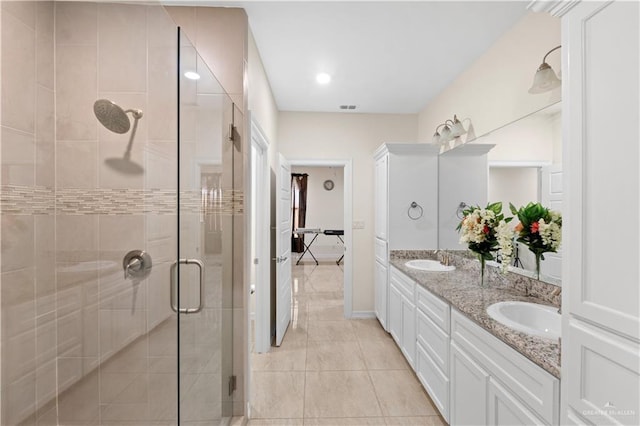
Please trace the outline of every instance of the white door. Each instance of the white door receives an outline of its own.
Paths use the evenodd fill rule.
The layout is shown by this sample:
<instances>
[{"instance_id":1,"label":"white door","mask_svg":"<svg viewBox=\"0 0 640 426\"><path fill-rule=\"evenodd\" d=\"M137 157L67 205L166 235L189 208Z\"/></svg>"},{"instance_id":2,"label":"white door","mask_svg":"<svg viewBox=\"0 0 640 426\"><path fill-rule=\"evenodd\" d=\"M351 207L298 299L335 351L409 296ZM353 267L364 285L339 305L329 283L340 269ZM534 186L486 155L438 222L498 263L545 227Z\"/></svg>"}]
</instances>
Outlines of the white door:
<instances>
[{"instance_id":1,"label":"white door","mask_svg":"<svg viewBox=\"0 0 640 426\"><path fill-rule=\"evenodd\" d=\"M256 120L251 115L251 236L251 249L252 255L251 284L255 286L255 292L250 295L249 306L255 309L254 333L255 339L254 351L258 353L264 353L270 350L272 338L271 317L271 276L269 259L271 255L271 241L270 236L271 228L270 207L271 199L270 195L271 187L270 179L271 175L268 160L268 151L269 143Z\"/></svg>"},{"instance_id":2,"label":"white door","mask_svg":"<svg viewBox=\"0 0 640 426\"><path fill-rule=\"evenodd\" d=\"M552 210L562 213L563 191L563 178L562 165L553 165L540 168L541 178L541 203L546 207ZM561 280L562 246L557 253L544 253L545 260L541 264L541 274Z\"/></svg>"},{"instance_id":3,"label":"white door","mask_svg":"<svg viewBox=\"0 0 640 426\"><path fill-rule=\"evenodd\" d=\"M292 225L291 220L292 216L291 209L291 168L289 163L283 156L279 154L279 164L276 179L277 202L276 211L277 236L276 245L276 274L277 278L276 287L276 345L280 346L291 320L291 301L292 297L291 286L291 239Z\"/></svg>"}]
</instances>

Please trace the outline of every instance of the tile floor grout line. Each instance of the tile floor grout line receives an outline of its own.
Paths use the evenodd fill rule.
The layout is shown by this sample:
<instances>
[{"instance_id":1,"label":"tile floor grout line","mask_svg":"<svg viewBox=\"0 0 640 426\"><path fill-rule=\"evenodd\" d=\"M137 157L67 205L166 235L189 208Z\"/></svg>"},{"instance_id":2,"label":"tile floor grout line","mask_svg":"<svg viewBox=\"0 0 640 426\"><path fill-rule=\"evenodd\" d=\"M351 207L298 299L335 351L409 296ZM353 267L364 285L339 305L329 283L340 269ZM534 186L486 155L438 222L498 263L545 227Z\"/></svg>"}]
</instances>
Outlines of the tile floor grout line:
<instances>
[{"instance_id":1,"label":"tile floor grout line","mask_svg":"<svg viewBox=\"0 0 640 426\"><path fill-rule=\"evenodd\" d=\"M306 333L305 352L304 375L303 385L302 406L302 422L304 426L304 422L306 406L305 401L306 401L307 385L307 367L309 348L309 320L310 322L309 313L309 303L310 302L306 301Z\"/></svg>"},{"instance_id":2,"label":"tile floor grout line","mask_svg":"<svg viewBox=\"0 0 640 426\"><path fill-rule=\"evenodd\" d=\"M368 377L370 382L380 410L381 416L386 425L385 413L384 413L382 405L380 401L380 397L379 396L372 378L371 375L369 367L365 364L367 376ZM358 340L358 345L360 348L362 353L364 354L364 351L363 351L359 341Z\"/></svg>"},{"instance_id":3,"label":"tile floor grout line","mask_svg":"<svg viewBox=\"0 0 640 426\"><path fill-rule=\"evenodd\" d=\"M404 358L403 369L396 365L388 365L396 368L385 368L377 369L369 367L365 353L365 342L370 342L378 341L382 347L395 344L381 329L375 320L368 324L351 319L332 317L335 306L340 306L341 291L321 291L328 288L327 281L333 284L339 280L335 277L324 274L314 276L310 273L303 278L307 283L307 291L302 293L293 295L306 307L299 311L305 313L306 334L300 340L296 339L305 350L303 371L304 373L302 399L302 418L289 417L285 419L279 417L263 423L258 422L255 424L278 424L277 420L288 420L284 424L306 425L317 424L324 424L334 418L338 423L340 419L353 419L361 417L373 420L381 425L390 424L399 425L392 420L401 421L400 419L412 417L419 421L426 421L430 423L443 424L437 415L405 415L401 416L385 415L382 408L381 397L374 384L373 377L378 371L393 375L393 372L412 371ZM306 417L310 408L306 403L306 398L308 394L308 384L307 375L313 373L319 373L331 372L335 373L346 372L357 372L361 374L363 379L365 370L367 379L363 381L372 387L373 395L380 411L380 415L371 416L368 412L361 416L351 416L352 412L348 410L343 417L322 417L322 415L331 415L331 413L318 413L320 417ZM322 353L331 351L323 347L326 342L337 342L335 338L328 337L324 339L314 340L309 332L310 325L317 326L327 321L346 322L343 328L348 328L352 337L339 340L347 350L348 355L358 351L362 359L362 363L345 363L349 366L341 371L334 368L341 365L339 360L341 354L339 354L337 363L331 358L319 362L315 370L309 370L309 362L315 356L309 352L314 348L319 350L322 346ZM288 358L284 357L285 361L280 367L287 364ZM374 329L374 324L380 328L380 332ZM375 344L368 349L376 350ZM383 367L388 367L387 363L381 363ZM322 358L319 351L316 358ZM271 361L277 367L278 361ZM365 369L353 370L360 366ZM358 330L362 332L362 336L358 335ZM328 327L330 333L332 327ZM413 378L417 380L414 373ZM355 341L355 347L352 346Z\"/></svg>"}]
</instances>

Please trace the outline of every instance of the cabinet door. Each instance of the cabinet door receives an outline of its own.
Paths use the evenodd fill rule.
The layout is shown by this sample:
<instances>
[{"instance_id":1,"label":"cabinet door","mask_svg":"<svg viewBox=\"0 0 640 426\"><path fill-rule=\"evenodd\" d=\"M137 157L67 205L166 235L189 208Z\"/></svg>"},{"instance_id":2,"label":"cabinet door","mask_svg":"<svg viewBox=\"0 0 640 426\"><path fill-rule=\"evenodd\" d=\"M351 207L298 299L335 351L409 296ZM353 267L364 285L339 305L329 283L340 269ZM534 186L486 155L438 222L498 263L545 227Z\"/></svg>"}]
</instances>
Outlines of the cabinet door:
<instances>
[{"instance_id":1,"label":"cabinet door","mask_svg":"<svg viewBox=\"0 0 640 426\"><path fill-rule=\"evenodd\" d=\"M375 236L383 240L388 240L388 222L387 218L388 200L388 154L376 160L375 166L375 186L374 190L375 202Z\"/></svg>"},{"instance_id":2,"label":"cabinet door","mask_svg":"<svg viewBox=\"0 0 640 426\"><path fill-rule=\"evenodd\" d=\"M576 412L593 424L605 424L636 425L640 424L640 347L638 343L572 318L563 332L563 347L565 341L571 341L571 347L563 348L566 358L573 361L567 364L563 357L563 381L566 381L567 389L563 394L571 410Z\"/></svg>"},{"instance_id":3,"label":"cabinet door","mask_svg":"<svg viewBox=\"0 0 640 426\"><path fill-rule=\"evenodd\" d=\"M389 299L388 322L389 331L393 338L400 347L402 347L402 296L400 292L392 282L389 287Z\"/></svg>"},{"instance_id":4,"label":"cabinet door","mask_svg":"<svg viewBox=\"0 0 640 426\"><path fill-rule=\"evenodd\" d=\"M415 305L409 299L402 295L402 344L401 349L411 367L415 369L416 339L417 339L416 332Z\"/></svg>"},{"instance_id":5,"label":"cabinet door","mask_svg":"<svg viewBox=\"0 0 640 426\"><path fill-rule=\"evenodd\" d=\"M451 343L450 406L450 423L453 425L480 425L487 424L487 390L489 379L489 375L469 356L453 342Z\"/></svg>"},{"instance_id":6,"label":"cabinet door","mask_svg":"<svg viewBox=\"0 0 640 426\"><path fill-rule=\"evenodd\" d=\"M637 340L640 326L640 294L638 260L640 256L638 233L621 212L629 212L633 223L639 209L639 170L638 166L640 131L638 125L640 110L639 86L640 4L635 1L593 2L585 1L572 8L563 19L563 35L564 69L568 69L568 84L563 84L563 99L569 112L562 142L566 144L563 156L567 186L565 219L565 261L563 265L563 287L569 290L563 297L567 312L621 333ZM614 267L609 267L602 261L605 248L615 248ZM605 142L615 140L615 148Z\"/></svg>"},{"instance_id":7,"label":"cabinet door","mask_svg":"<svg viewBox=\"0 0 640 426\"><path fill-rule=\"evenodd\" d=\"M527 425L535 426L545 424L538 417L506 389L493 379L490 378L488 392L488 425L502 425L506 426Z\"/></svg>"},{"instance_id":8,"label":"cabinet door","mask_svg":"<svg viewBox=\"0 0 640 426\"><path fill-rule=\"evenodd\" d=\"M375 312L378 319L383 328L387 331L387 305L388 283L388 271L387 267L377 260L375 263Z\"/></svg>"}]
</instances>

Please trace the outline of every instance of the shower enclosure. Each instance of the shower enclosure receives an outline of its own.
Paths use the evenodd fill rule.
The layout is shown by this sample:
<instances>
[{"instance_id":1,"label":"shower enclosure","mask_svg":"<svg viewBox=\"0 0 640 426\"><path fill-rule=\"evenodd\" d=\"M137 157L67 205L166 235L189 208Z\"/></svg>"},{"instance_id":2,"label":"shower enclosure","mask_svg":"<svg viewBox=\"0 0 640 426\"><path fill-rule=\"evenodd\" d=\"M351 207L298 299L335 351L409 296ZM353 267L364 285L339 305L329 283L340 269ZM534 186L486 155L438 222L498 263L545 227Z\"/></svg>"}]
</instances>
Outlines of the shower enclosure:
<instances>
[{"instance_id":1,"label":"shower enclosure","mask_svg":"<svg viewBox=\"0 0 640 426\"><path fill-rule=\"evenodd\" d=\"M1 91L0 258L1 425L226 425L238 400L234 373L242 362L234 359L234 308L241 300L242 251L238 236L242 228L241 133L243 117L185 35L160 5L46 1L1 1Z\"/></svg>"}]
</instances>

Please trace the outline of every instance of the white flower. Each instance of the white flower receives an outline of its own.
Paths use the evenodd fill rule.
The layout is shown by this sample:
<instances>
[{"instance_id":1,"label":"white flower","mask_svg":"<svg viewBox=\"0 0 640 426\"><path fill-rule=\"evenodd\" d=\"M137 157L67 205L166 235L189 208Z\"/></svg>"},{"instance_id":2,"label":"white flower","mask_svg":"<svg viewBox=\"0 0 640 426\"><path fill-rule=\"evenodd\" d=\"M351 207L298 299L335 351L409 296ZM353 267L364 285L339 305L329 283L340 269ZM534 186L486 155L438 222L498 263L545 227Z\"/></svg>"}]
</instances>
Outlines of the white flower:
<instances>
[{"instance_id":1,"label":"white flower","mask_svg":"<svg viewBox=\"0 0 640 426\"><path fill-rule=\"evenodd\" d=\"M501 220L497 227L496 234L502 257L502 261L501 268L503 273L506 273L510 264L513 251L513 243L514 231L508 223L503 220Z\"/></svg>"},{"instance_id":2,"label":"white flower","mask_svg":"<svg viewBox=\"0 0 640 426\"><path fill-rule=\"evenodd\" d=\"M546 223L543 219L539 219L539 231L542 241L546 246L550 247L552 251L557 251L560 245L561 241L561 229L557 222L553 220L551 223Z\"/></svg>"},{"instance_id":3,"label":"white flower","mask_svg":"<svg viewBox=\"0 0 640 426\"><path fill-rule=\"evenodd\" d=\"M487 234L484 230L488 227L491 231L495 226L495 214L493 211L485 209L475 209L464 218L461 224L461 232L460 243L481 243L487 240Z\"/></svg>"}]
</instances>

